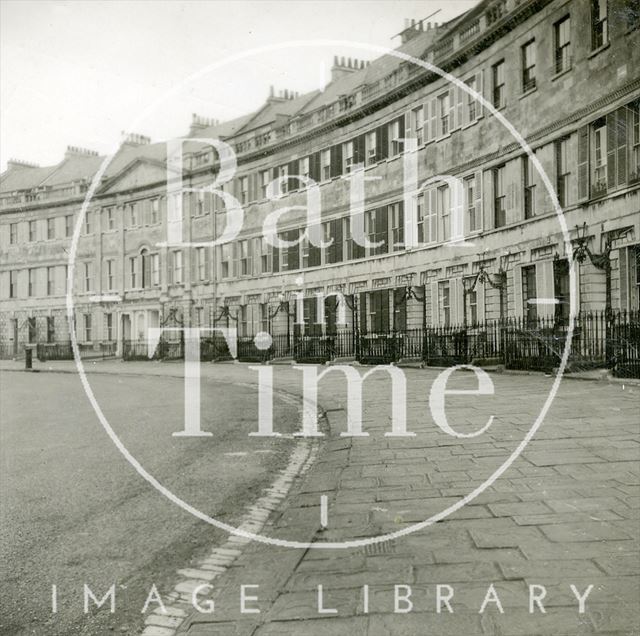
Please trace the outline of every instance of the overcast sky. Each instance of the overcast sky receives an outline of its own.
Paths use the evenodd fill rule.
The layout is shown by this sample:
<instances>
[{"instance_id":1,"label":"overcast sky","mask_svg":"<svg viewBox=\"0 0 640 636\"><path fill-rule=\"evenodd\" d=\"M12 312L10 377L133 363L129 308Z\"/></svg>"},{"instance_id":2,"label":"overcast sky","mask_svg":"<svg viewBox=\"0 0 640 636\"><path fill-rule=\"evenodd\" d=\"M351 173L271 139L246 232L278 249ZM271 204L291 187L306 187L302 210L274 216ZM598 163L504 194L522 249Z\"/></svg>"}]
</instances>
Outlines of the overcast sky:
<instances>
[{"instance_id":1,"label":"overcast sky","mask_svg":"<svg viewBox=\"0 0 640 636\"><path fill-rule=\"evenodd\" d=\"M88 2L1 0L0 105L1 169L11 157L47 165L59 162L67 145L83 146L108 154L116 148L123 130L138 132L159 140L186 134L193 113L224 120L255 110L263 103L271 86L303 92L318 89L327 79L334 54L370 59L379 55L375 52L336 46L297 47L255 55L203 74L210 65L253 48L296 40L331 39L394 47L400 42L390 37L404 27L404 18L421 19L441 9L431 20L444 22L473 6L477 0L245 1L224 0L183 2L92 0ZM200 72L198 79L187 79Z\"/></svg>"}]
</instances>

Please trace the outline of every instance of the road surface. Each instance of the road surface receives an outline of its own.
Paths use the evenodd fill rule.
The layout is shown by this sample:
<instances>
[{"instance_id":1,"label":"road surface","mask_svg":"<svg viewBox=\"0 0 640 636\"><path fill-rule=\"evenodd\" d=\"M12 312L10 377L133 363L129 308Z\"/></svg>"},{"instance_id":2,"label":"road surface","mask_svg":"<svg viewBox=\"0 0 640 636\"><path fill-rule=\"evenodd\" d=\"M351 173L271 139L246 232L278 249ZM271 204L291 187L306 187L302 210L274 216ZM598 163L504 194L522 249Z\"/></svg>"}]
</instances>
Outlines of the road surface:
<instances>
[{"instance_id":1,"label":"road surface","mask_svg":"<svg viewBox=\"0 0 640 636\"><path fill-rule=\"evenodd\" d=\"M144 481L121 455L100 425L75 373L0 373L1 511L2 533L0 541L1 614L0 633L15 636L30 634L69 635L138 634L143 624L141 609L152 585L162 593L171 590L177 569L188 567L193 560L227 535L181 510ZM183 428L183 381L176 377L112 375L90 375L90 383L111 424L133 455L162 483L190 503L221 520L233 523L286 463L294 441L247 437L257 422L257 393L252 387L202 380L202 428L215 434L209 438L175 438L170 434ZM83 614L83 586L85 582L99 599L116 583L116 612L110 615L106 607ZM284 433L299 425L297 406L275 399L273 420ZM52 584L57 586L57 613L51 613Z\"/></svg>"}]
</instances>

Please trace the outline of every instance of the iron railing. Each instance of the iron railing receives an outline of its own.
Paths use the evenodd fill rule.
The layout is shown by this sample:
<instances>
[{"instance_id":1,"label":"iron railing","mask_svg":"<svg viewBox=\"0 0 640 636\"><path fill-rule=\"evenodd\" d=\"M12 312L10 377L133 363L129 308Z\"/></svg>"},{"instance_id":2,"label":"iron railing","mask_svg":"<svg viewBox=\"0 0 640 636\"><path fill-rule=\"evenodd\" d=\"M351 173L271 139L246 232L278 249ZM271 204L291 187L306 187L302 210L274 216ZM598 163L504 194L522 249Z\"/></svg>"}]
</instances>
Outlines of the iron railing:
<instances>
[{"instance_id":1,"label":"iron railing","mask_svg":"<svg viewBox=\"0 0 640 636\"><path fill-rule=\"evenodd\" d=\"M348 330L323 335L277 334L256 341L253 336L242 336L237 338L237 360L260 363L269 361L288 360L304 363L324 363L338 360L356 360L363 364L388 364L414 360L433 367L472 363L481 366L501 364L510 369L550 372L560 366L569 331L568 318L552 317L545 318L510 318L470 325L428 326L423 328L371 333L360 333ZM579 314L575 317L566 368L568 372L608 367L618 377L640 377L640 312L595 312ZM223 335L201 339L200 348L202 361L221 361L234 359ZM178 360L184 358L184 341L161 339L150 357L157 360ZM35 348L39 360L73 359L70 343L39 343ZM121 349L123 360L150 360L147 341L124 340ZM83 358L116 356L116 342L79 345ZM0 356L11 357L15 356L13 345L0 344Z\"/></svg>"},{"instance_id":2,"label":"iron railing","mask_svg":"<svg viewBox=\"0 0 640 636\"><path fill-rule=\"evenodd\" d=\"M56 360L71 360L74 358L72 346L70 341L66 342L46 343L37 343L35 346L37 359L42 362ZM91 343L78 343L78 347L80 355L83 359L102 359L115 357L117 348L117 343L112 341L107 342Z\"/></svg>"}]
</instances>

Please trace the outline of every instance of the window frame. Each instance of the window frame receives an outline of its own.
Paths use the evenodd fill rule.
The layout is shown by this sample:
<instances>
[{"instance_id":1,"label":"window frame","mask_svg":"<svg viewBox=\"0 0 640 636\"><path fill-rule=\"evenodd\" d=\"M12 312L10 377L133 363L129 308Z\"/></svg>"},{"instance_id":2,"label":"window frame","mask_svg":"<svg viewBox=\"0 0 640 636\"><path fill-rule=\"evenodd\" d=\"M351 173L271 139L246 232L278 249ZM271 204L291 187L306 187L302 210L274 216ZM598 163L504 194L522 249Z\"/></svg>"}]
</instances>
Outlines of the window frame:
<instances>
[{"instance_id":1,"label":"window frame","mask_svg":"<svg viewBox=\"0 0 640 636\"><path fill-rule=\"evenodd\" d=\"M92 317L92 313L83 313L83 328L84 342L89 343L93 342Z\"/></svg>"},{"instance_id":2,"label":"window frame","mask_svg":"<svg viewBox=\"0 0 640 636\"><path fill-rule=\"evenodd\" d=\"M220 275L221 279L226 279L231 278L232 269L233 253L233 248L231 243L225 243L221 245L220 256L221 257L220 264L221 266L220 271Z\"/></svg>"},{"instance_id":3,"label":"window frame","mask_svg":"<svg viewBox=\"0 0 640 636\"><path fill-rule=\"evenodd\" d=\"M108 312L104 314L105 316L105 333L107 342L114 342L113 333L113 312Z\"/></svg>"},{"instance_id":4,"label":"window frame","mask_svg":"<svg viewBox=\"0 0 640 636\"><path fill-rule=\"evenodd\" d=\"M569 195L570 191L569 187L571 174L569 159L569 137L566 137L556 140L555 145L556 173L556 191L558 196L558 200L561 207L569 205L570 201Z\"/></svg>"},{"instance_id":5,"label":"window frame","mask_svg":"<svg viewBox=\"0 0 640 636\"><path fill-rule=\"evenodd\" d=\"M246 204L249 203L249 179L247 175L239 177L240 202L242 206Z\"/></svg>"},{"instance_id":6,"label":"window frame","mask_svg":"<svg viewBox=\"0 0 640 636\"><path fill-rule=\"evenodd\" d=\"M451 237L451 190L448 184L443 184L438 187L436 191L436 198L437 214L440 222L437 232L439 239L443 242L448 241Z\"/></svg>"},{"instance_id":7,"label":"window frame","mask_svg":"<svg viewBox=\"0 0 640 636\"><path fill-rule=\"evenodd\" d=\"M535 38L532 38L521 46L521 72L522 90L524 94L532 91L536 88L536 75L537 55ZM532 58L528 60L527 57L530 51L532 51L530 54Z\"/></svg>"},{"instance_id":8,"label":"window frame","mask_svg":"<svg viewBox=\"0 0 640 636\"><path fill-rule=\"evenodd\" d=\"M526 154L522 156L522 173L523 195L523 208L525 220L530 219L536 216L536 199L535 194L536 190L535 173L535 169L533 163L528 155Z\"/></svg>"},{"instance_id":9,"label":"window frame","mask_svg":"<svg viewBox=\"0 0 640 636\"><path fill-rule=\"evenodd\" d=\"M114 288L114 271L115 259L106 259L105 266L106 264L106 286L108 291L112 291Z\"/></svg>"},{"instance_id":10,"label":"window frame","mask_svg":"<svg viewBox=\"0 0 640 636\"><path fill-rule=\"evenodd\" d=\"M571 16L568 14L554 23L554 68L556 76L572 69L571 43ZM563 28L566 24L566 41L562 41ZM565 50L566 52L566 60L565 57Z\"/></svg>"},{"instance_id":11,"label":"window frame","mask_svg":"<svg viewBox=\"0 0 640 636\"><path fill-rule=\"evenodd\" d=\"M244 277L252 275L251 266L250 249L249 240L240 240L238 243L238 251L239 269L238 276L242 276Z\"/></svg>"},{"instance_id":12,"label":"window frame","mask_svg":"<svg viewBox=\"0 0 640 636\"><path fill-rule=\"evenodd\" d=\"M176 285L180 285L184 284L183 269L184 264L183 259L183 254L182 250L174 250L171 252L172 256L172 283Z\"/></svg>"},{"instance_id":13,"label":"window frame","mask_svg":"<svg viewBox=\"0 0 640 636\"><path fill-rule=\"evenodd\" d=\"M537 304L528 301L537 298L536 264L521 266L520 276L521 274L522 301L523 305L522 309L523 313L523 317L526 322L535 322L538 317ZM530 292L533 288L533 293Z\"/></svg>"},{"instance_id":14,"label":"window frame","mask_svg":"<svg viewBox=\"0 0 640 636\"><path fill-rule=\"evenodd\" d=\"M270 177L270 173L269 169L260 171L260 184L262 199L267 199L267 192L269 184L271 179Z\"/></svg>"},{"instance_id":15,"label":"window frame","mask_svg":"<svg viewBox=\"0 0 640 636\"><path fill-rule=\"evenodd\" d=\"M129 289L137 289L138 279L138 256L129 256Z\"/></svg>"},{"instance_id":16,"label":"window frame","mask_svg":"<svg viewBox=\"0 0 640 636\"><path fill-rule=\"evenodd\" d=\"M437 96L437 106L438 128L439 133L437 137L444 137L449 135L452 128L450 119L451 117L451 112L450 93L447 89L447 91Z\"/></svg>"},{"instance_id":17,"label":"window frame","mask_svg":"<svg viewBox=\"0 0 640 636\"><path fill-rule=\"evenodd\" d=\"M411 110L411 124L414 131L417 144L418 147L424 145L424 127L425 123L424 114L424 105L419 105L421 106L416 107Z\"/></svg>"},{"instance_id":18,"label":"window frame","mask_svg":"<svg viewBox=\"0 0 640 636\"><path fill-rule=\"evenodd\" d=\"M447 327L451 326L451 282L448 280L438 281L437 290L438 288L438 324Z\"/></svg>"},{"instance_id":19,"label":"window frame","mask_svg":"<svg viewBox=\"0 0 640 636\"><path fill-rule=\"evenodd\" d=\"M376 132L377 131L373 130L366 133L365 139L366 155L366 166L374 165L377 161L377 137Z\"/></svg>"},{"instance_id":20,"label":"window frame","mask_svg":"<svg viewBox=\"0 0 640 636\"><path fill-rule=\"evenodd\" d=\"M354 140L350 140L343 143L343 173L348 174L351 172L354 161Z\"/></svg>"},{"instance_id":21,"label":"window frame","mask_svg":"<svg viewBox=\"0 0 640 636\"><path fill-rule=\"evenodd\" d=\"M203 281L208 280L206 264L207 259L206 256L206 247L202 246L196 248L196 265L197 277L198 281Z\"/></svg>"},{"instance_id":22,"label":"window frame","mask_svg":"<svg viewBox=\"0 0 640 636\"><path fill-rule=\"evenodd\" d=\"M86 237L92 233L92 210L86 210L83 225L83 233Z\"/></svg>"},{"instance_id":23,"label":"window frame","mask_svg":"<svg viewBox=\"0 0 640 636\"><path fill-rule=\"evenodd\" d=\"M46 281L47 289L46 287L47 296L53 296L55 293L55 266L46 266Z\"/></svg>"},{"instance_id":24,"label":"window frame","mask_svg":"<svg viewBox=\"0 0 640 636\"><path fill-rule=\"evenodd\" d=\"M505 60L503 59L491 65L492 89L492 105L498 110L502 108L506 105L506 95L505 64Z\"/></svg>"},{"instance_id":25,"label":"window frame","mask_svg":"<svg viewBox=\"0 0 640 636\"><path fill-rule=\"evenodd\" d=\"M69 238L73 236L73 232L74 216L73 214L69 215L65 215L65 238Z\"/></svg>"},{"instance_id":26,"label":"window frame","mask_svg":"<svg viewBox=\"0 0 640 636\"><path fill-rule=\"evenodd\" d=\"M470 125L478 120L478 112L480 105L472 93L465 91L466 97L466 101L465 105L466 111L466 125ZM477 79L475 74L466 79L464 83L472 90L478 92Z\"/></svg>"},{"instance_id":27,"label":"window frame","mask_svg":"<svg viewBox=\"0 0 640 636\"><path fill-rule=\"evenodd\" d=\"M629 144L629 164L630 168L629 173L630 178L629 181L634 183L640 179L640 100L631 103L631 114Z\"/></svg>"},{"instance_id":28,"label":"window frame","mask_svg":"<svg viewBox=\"0 0 640 636\"><path fill-rule=\"evenodd\" d=\"M608 0L591 0L591 50L596 51L603 48L609 44L609 11ZM602 7L604 7L604 16L601 12Z\"/></svg>"},{"instance_id":29,"label":"window frame","mask_svg":"<svg viewBox=\"0 0 640 636\"><path fill-rule=\"evenodd\" d=\"M607 142L607 125L605 117L592 123L593 153L592 176L594 189L599 183L604 185L603 191L607 189L608 174L607 155L608 151Z\"/></svg>"},{"instance_id":30,"label":"window frame","mask_svg":"<svg viewBox=\"0 0 640 636\"><path fill-rule=\"evenodd\" d=\"M506 172L506 164L492 168L493 198L493 227L497 229L506 225L506 193L504 180Z\"/></svg>"},{"instance_id":31,"label":"window frame","mask_svg":"<svg viewBox=\"0 0 640 636\"><path fill-rule=\"evenodd\" d=\"M331 149L325 149L320 151L320 163L321 181L324 182L331 180Z\"/></svg>"},{"instance_id":32,"label":"window frame","mask_svg":"<svg viewBox=\"0 0 640 636\"><path fill-rule=\"evenodd\" d=\"M9 298L17 298L17 270L9 270Z\"/></svg>"},{"instance_id":33,"label":"window frame","mask_svg":"<svg viewBox=\"0 0 640 636\"><path fill-rule=\"evenodd\" d=\"M474 233L481 230L481 225L476 206L476 196L478 187L476 174L475 172L463 178L467 227L469 233Z\"/></svg>"}]
</instances>

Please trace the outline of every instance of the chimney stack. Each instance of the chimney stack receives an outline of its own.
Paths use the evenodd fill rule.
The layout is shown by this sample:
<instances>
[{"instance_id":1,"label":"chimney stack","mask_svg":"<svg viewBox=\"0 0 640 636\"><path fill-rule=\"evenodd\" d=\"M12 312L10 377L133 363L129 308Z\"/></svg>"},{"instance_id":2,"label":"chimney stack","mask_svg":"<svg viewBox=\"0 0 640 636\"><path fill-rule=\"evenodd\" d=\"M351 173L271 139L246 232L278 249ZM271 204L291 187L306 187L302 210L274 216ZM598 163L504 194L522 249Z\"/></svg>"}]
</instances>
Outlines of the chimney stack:
<instances>
[{"instance_id":1,"label":"chimney stack","mask_svg":"<svg viewBox=\"0 0 640 636\"><path fill-rule=\"evenodd\" d=\"M39 164L13 158L12 158L7 161L7 169L15 169L13 170L22 169L35 168L39 167Z\"/></svg>"},{"instance_id":2,"label":"chimney stack","mask_svg":"<svg viewBox=\"0 0 640 636\"><path fill-rule=\"evenodd\" d=\"M210 127L219 125L219 120L214 118L209 118L201 116L195 113L192 113L192 120L189 132L189 136L193 136L197 133L205 129Z\"/></svg>"},{"instance_id":3,"label":"chimney stack","mask_svg":"<svg viewBox=\"0 0 640 636\"><path fill-rule=\"evenodd\" d=\"M299 93L292 90L286 89L278 90L277 95L273 86L270 86L269 96L267 99L267 103L274 103L286 101L294 99L298 97Z\"/></svg>"},{"instance_id":4,"label":"chimney stack","mask_svg":"<svg viewBox=\"0 0 640 636\"><path fill-rule=\"evenodd\" d=\"M402 44L403 44L412 39L424 31L425 29L423 20L417 20L413 19L405 19L405 25L404 30L400 32L401 40ZM427 29L428 31L431 27L430 23L427 23Z\"/></svg>"},{"instance_id":5,"label":"chimney stack","mask_svg":"<svg viewBox=\"0 0 640 636\"><path fill-rule=\"evenodd\" d=\"M369 61L360 60L349 57L348 58L342 57L334 56L333 63L331 70L331 81L333 82L346 75L362 69L369 65Z\"/></svg>"},{"instance_id":6,"label":"chimney stack","mask_svg":"<svg viewBox=\"0 0 640 636\"><path fill-rule=\"evenodd\" d=\"M65 154L65 158L69 158L74 156L95 157L99 156L97 151L96 151L76 146L67 146Z\"/></svg>"},{"instance_id":7,"label":"chimney stack","mask_svg":"<svg viewBox=\"0 0 640 636\"><path fill-rule=\"evenodd\" d=\"M135 133L127 133L126 131L122 131L122 138L123 136L122 146L128 146L135 147L145 145L152 143L150 137L141 134Z\"/></svg>"}]
</instances>

